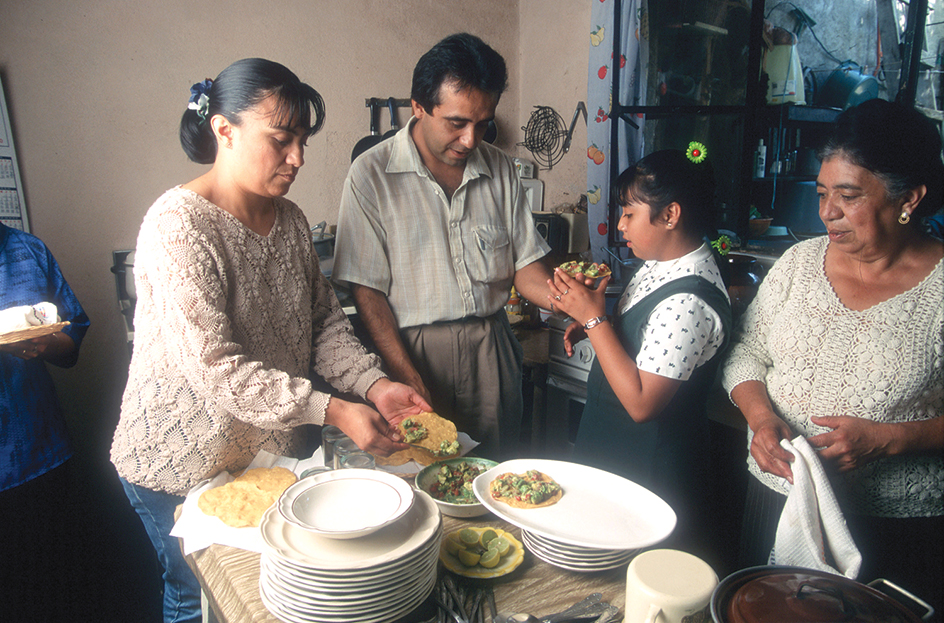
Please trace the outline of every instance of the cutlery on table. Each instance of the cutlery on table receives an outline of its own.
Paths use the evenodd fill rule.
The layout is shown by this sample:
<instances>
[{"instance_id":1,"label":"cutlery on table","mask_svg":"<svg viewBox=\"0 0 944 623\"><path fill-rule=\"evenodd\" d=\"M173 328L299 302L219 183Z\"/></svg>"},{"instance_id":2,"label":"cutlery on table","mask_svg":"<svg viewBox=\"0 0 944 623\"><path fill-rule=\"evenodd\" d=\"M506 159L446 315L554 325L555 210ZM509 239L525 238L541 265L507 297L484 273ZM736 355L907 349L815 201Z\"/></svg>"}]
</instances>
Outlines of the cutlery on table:
<instances>
[{"instance_id":1,"label":"cutlery on table","mask_svg":"<svg viewBox=\"0 0 944 623\"><path fill-rule=\"evenodd\" d=\"M469 619L466 614L463 606L463 602L458 593L458 589L453 578L447 574L443 581L443 583L452 598L457 610L458 614L464 622L468 623Z\"/></svg>"},{"instance_id":2,"label":"cutlery on table","mask_svg":"<svg viewBox=\"0 0 944 623\"><path fill-rule=\"evenodd\" d=\"M603 613L610 607L608 603L601 601L602 593L594 593L561 612L545 616L541 619L526 613L499 613L492 618L495 623L558 623L564 621L581 618L591 618Z\"/></svg>"},{"instance_id":3,"label":"cutlery on table","mask_svg":"<svg viewBox=\"0 0 944 623\"><path fill-rule=\"evenodd\" d=\"M602 593L592 593L583 600L574 604L565 610L555 614L548 615L539 620L543 623L555 623L570 619L579 618L593 614L597 615L603 612L609 604L601 602L602 598Z\"/></svg>"},{"instance_id":4,"label":"cutlery on table","mask_svg":"<svg viewBox=\"0 0 944 623\"><path fill-rule=\"evenodd\" d=\"M456 623L469 623L462 617L437 596L433 593L431 595L433 599L436 603L440 609L452 616Z\"/></svg>"},{"instance_id":5,"label":"cutlery on table","mask_svg":"<svg viewBox=\"0 0 944 623\"><path fill-rule=\"evenodd\" d=\"M495 602L494 592L491 586L486 588L486 596L488 603L490 611L491 619L492 623L501 623L497 620L498 615Z\"/></svg>"},{"instance_id":6,"label":"cutlery on table","mask_svg":"<svg viewBox=\"0 0 944 623\"><path fill-rule=\"evenodd\" d=\"M593 621L593 623L609 623L613 621L617 621L619 613L619 608L615 606L609 605L598 618Z\"/></svg>"}]
</instances>

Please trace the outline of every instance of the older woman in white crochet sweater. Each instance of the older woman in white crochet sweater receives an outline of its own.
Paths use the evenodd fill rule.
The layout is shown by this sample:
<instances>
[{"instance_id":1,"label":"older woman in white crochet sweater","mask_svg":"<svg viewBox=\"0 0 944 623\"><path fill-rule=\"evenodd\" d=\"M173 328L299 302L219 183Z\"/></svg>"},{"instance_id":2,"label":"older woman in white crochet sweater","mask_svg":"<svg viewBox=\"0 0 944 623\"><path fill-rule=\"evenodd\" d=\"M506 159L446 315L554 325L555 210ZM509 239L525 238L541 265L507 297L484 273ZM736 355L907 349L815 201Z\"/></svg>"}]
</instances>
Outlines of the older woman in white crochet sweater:
<instances>
[{"instance_id":1,"label":"older woman in white crochet sweater","mask_svg":"<svg viewBox=\"0 0 944 623\"><path fill-rule=\"evenodd\" d=\"M944 181L940 137L930 122L914 109L874 99L842 114L821 154L822 166L818 176L819 213L828 235L794 245L773 267L743 318L723 373L723 385L748 422L750 474L742 544L742 565L764 564L773 542L777 522L792 480L791 455L779 443L802 434L815 449L826 467L863 560L861 578L885 577L940 605L944 554L944 416L944 244L923 231L920 220L940 208Z\"/></svg>"}]
</instances>

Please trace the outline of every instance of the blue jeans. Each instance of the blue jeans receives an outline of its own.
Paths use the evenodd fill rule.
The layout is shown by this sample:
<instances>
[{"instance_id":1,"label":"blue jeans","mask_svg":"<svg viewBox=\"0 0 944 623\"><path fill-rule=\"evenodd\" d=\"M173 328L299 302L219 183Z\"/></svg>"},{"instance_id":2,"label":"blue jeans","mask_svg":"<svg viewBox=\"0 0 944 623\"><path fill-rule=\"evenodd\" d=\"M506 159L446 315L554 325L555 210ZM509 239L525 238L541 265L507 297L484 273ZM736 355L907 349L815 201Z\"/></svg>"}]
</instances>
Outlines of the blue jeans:
<instances>
[{"instance_id":1,"label":"blue jeans","mask_svg":"<svg viewBox=\"0 0 944 623\"><path fill-rule=\"evenodd\" d=\"M184 497L155 491L135 485L121 478L122 486L134 509L138 514L155 549L160 563L164 570L163 618L165 623L197 622L202 620L201 597L201 588L196 578L184 559L178 539L169 535L174 523L174 514L176 507L183 503Z\"/></svg>"}]
</instances>

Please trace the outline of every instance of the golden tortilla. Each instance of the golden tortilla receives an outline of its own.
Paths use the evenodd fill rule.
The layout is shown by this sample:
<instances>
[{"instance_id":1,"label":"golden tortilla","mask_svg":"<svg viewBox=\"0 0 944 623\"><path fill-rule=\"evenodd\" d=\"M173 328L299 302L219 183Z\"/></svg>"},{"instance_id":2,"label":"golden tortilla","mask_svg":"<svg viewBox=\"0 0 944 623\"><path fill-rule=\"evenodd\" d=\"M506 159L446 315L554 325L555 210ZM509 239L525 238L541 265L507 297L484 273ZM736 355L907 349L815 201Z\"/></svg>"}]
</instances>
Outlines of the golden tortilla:
<instances>
[{"instance_id":1,"label":"golden tortilla","mask_svg":"<svg viewBox=\"0 0 944 623\"><path fill-rule=\"evenodd\" d=\"M489 487L492 498L515 508L528 509L547 507L557 503L563 497L563 490L551 477L536 470L530 470L524 474L505 473L500 475L491 482ZM556 491L548 498L538 503L534 503L511 496L503 495L500 489L500 482L509 477L517 477L533 483L548 483L551 487L556 487Z\"/></svg>"},{"instance_id":2,"label":"golden tortilla","mask_svg":"<svg viewBox=\"0 0 944 623\"><path fill-rule=\"evenodd\" d=\"M219 487L213 488L203 492L198 500L198 506L205 514L220 518L226 525L237 528L258 526L264 513L280 496L285 489L297 480L295 474L286 468L277 467L273 468L259 468L248 470L231 482Z\"/></svg>"},{"instance_id":3,"label":"golden tortilla","mask_svg":"<svg viewBox=\"0 0 944 623\"><path fill-rule=\"evenodd\" d=\"M376 464L381 466L402 465L412 460L424 466L429 465L437 461L458 456L458 452L447 455L437 455L443 441L450 443L456 442L458 434L454 423L434 413L424 412L404 419L411 419L426 429L427 433L424 438L410 443L421 446L421 448L413 447L396 452L387 457L374 456ZM405 437L405 433L402 420L398 426L400 434Z\"/></svg>"},{"instance_id":4,"label":"golden tortilla","mask_svg":"<svg viewBox=\"0 0 944 623\"><path fill-rule=\"evenodd\" d=\"M261 468L249 469L243 472L240 476L236 477L234 481L247 482L255 484L264 491L269 491L276 492L280 495L289 486L297 481L297 477L292 471L282 467L276 467L272 468Z\"/></svg>"}]
</instances>

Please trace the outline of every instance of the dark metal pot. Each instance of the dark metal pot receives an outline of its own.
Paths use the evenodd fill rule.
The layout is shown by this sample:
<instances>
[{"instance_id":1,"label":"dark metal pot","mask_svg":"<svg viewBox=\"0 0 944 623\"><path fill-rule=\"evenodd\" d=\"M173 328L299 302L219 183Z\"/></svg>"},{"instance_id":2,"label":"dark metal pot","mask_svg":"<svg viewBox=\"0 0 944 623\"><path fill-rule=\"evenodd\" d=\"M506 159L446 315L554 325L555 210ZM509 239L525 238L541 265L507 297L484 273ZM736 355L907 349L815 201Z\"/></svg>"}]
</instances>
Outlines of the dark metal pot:
<instances>
[{"instance_id":1,"label":"dark metal pot","mask_svg":"<svg viewBox=\"0 0 944 623\"><path fill-rule=\"evenodd\" d=\"M923 619L891 597L872 586L880 582L899 591L918 605L926 609L925 620L933 616L933 609L924 602L887 581L879 580L868 585L841 576L807 568L784 566L759 566L741 570L730 575L716 587L710 602L711 615L715 623L826 623L831 622L920 623Z\"/></svg>"},{"instance_id":2,"label":"dark metal pot","mask_svg":"<svg viewBox=\"0 0 944 623\"><path fill-rule=\"evenodd\" d=\"M725 257L719 268L731 301L732 315L736 319L744 312L756 295L761 282L766 273L764 267L752 256L742 254L732 253Z\"/></svg>"}]
</instances>

